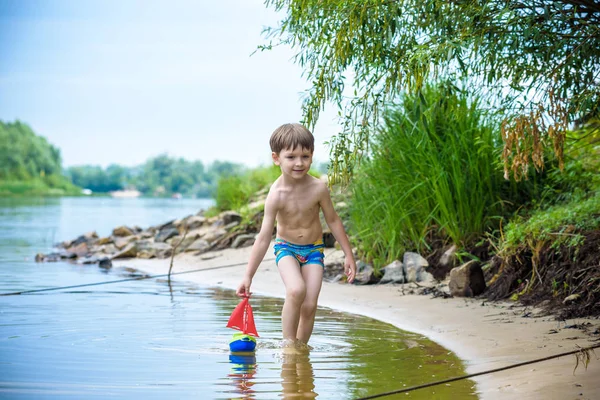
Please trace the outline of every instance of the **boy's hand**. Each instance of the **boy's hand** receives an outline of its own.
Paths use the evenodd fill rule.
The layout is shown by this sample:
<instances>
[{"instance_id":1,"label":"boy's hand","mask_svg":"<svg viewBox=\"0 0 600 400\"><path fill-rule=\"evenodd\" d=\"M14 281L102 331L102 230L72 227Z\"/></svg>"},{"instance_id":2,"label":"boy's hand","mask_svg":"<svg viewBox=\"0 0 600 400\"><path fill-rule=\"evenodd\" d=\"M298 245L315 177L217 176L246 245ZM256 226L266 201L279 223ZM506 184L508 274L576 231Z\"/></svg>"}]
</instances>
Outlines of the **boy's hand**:
<instances>
[{"instance_id":1,"label":"boy's hand","mask_svg":"<svg viewBox=\"0 0 600 400\"><path fill-rule=\"evenodd\" d=\"M345 268L344 268L348 283L352 283L355 277L356 273L356 266L355 261L353 257L345 257Z\"/></svg>"},{"instance_id":2,"label":"boy's hand","mask_svg":"<svg viewBox=\"0 0 600 400\"><path fill-rule=\"evenodd\" d=\"M245 277L242 281L238 287L236 291L237 296L242 297L249 297L251 293L250 292L250 288L252 281L252 279Z\"/></svg>"}]
</instances>

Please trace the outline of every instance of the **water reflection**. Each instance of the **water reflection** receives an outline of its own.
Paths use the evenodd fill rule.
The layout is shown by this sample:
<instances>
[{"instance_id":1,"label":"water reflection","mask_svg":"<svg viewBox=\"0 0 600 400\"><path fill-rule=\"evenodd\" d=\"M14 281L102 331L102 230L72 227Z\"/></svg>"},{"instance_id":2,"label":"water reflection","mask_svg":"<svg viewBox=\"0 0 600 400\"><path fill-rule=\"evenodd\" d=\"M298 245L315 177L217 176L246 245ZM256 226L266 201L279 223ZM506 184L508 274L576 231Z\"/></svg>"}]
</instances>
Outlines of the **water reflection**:
<instances>
[{"instance_id":1,"label":"water reflection","mask_svg":"<svg viewBox=\"0 0 600 400\"><path fill-rule=\"evenodd\" d=\"M231 364L231 372L228 376L232 381L234 388L233 392L245 399L251 399L255 398L254 394L255 390L252 388L256 382L253 379L256 372L256 358L254 353L232 353L228 356Z\"/></svg>"},{"instance_id":2,"label":"water reflection","mask_svg":"<svg viewBox=\"0 0 600 400\"><path fill-rule=\"evenodd\" d=\"M319 395L315 391L315 376L310 358L310 354L308 350L303 351L298 351L287 353L285 351L282 357L281 376L282 392L284 399L293 398L315 398Z\"/></svg>"}]
</instances>

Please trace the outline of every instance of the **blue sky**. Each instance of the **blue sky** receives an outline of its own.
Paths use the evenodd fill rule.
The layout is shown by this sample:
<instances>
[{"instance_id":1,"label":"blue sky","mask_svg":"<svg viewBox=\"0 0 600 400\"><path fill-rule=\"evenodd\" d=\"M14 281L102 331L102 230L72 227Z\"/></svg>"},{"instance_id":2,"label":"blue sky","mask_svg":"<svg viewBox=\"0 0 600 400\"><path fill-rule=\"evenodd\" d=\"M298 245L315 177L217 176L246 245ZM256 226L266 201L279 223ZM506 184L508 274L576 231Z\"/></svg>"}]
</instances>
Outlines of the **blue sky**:
<instances>
[{"instance_id":1,"label":"blue sky","mask_svg":"<svg viewBox=\"0 0 600 400\"><path fill-rule=\"evenodd\" d=\"M44 0L0 0L0 119L4 121L22 120L61 149L64 166L87 164L107 166L112 163L135 165L161 153L209 163L219 159L254 166L270 162L269 136L276 127L285 122L298 121L301 117L301 92L308 88L300 67L292 62L293 49L281 48L251 55L257 45L267 42L261 34L263 27L277 25L277 14L265 7L262 0ZM324 112L315 130L317 160L326 161L329 154L324 144L337 130L334 109Z\"/></svg>"}]
</instances>

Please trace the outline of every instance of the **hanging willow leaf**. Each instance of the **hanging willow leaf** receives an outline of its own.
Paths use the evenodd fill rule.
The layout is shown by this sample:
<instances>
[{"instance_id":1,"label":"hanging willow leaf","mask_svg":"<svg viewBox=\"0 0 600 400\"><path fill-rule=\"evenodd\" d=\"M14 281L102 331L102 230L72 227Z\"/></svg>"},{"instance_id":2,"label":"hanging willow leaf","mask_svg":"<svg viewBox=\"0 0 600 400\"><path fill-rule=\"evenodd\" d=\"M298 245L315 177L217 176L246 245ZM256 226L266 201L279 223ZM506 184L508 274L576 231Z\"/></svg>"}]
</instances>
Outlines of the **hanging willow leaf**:
<instances>
[{"instance_id":1,"label":"hanging willow leaf","mask_svg":"<svg viewBox=\"0 0 600 400\"><path fill-rule=\"evenodd\" d=\"M313 128L327 101L337 104L343 117L339 135L353 140L332 140L331 165L336 178L349 179L353 165L368 146L370 132L379 122L380 109L398 99L399 94L418 92L427 81L451 79L484 97L490 107L502 113L505 150L503 154L506 171L512 170L516 179L522 178L531 161L539 171L543 168L542 152L546 146L553 149L561 163L566 129L573 124L584 124L600 115L600 4L593 0L532 1L492 0L477 1L473 0L448 1L444 0L266 0L264 4L282 13L278 26L267 30L269 37L297 49L296 62L302 66L312 87L307 90L304 104L304 122ZM352 157L347 157L340 147L350 146Z\"/></svg>"}]
</instances>

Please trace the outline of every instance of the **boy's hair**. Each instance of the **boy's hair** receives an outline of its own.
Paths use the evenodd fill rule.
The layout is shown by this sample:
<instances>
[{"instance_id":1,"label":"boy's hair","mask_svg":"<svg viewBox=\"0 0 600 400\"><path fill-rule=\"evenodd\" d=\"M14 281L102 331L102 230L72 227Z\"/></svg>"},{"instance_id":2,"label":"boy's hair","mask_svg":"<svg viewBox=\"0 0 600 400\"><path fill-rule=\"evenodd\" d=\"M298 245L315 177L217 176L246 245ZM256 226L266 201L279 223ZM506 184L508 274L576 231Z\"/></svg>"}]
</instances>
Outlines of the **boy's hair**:
<instances>
[{"instance_id":1,"label":"boy's hair","mask_svg":"<svg viewBox=\"0 0 600 400\"><path fill-rule=\"evenodd\" d=\"M300 123L289 123L280 126L272 133L270 140L270 146L272 151L277 154L286 149L294 149L299 146L312 152L314 151L314 137L310 131Z\"/></svg>"}]
</instances>

